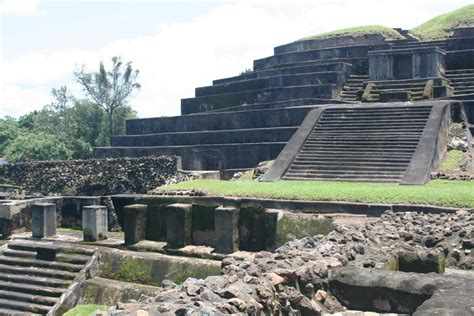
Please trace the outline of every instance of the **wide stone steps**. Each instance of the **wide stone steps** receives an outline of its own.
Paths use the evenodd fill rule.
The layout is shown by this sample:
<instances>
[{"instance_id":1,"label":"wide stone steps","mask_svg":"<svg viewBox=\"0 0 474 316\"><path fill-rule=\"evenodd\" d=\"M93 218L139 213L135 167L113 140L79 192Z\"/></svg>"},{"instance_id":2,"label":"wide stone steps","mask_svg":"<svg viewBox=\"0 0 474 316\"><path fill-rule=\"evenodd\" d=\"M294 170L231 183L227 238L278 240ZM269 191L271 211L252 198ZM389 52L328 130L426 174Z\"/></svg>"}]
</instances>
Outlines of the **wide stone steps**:
<instances>
[{"instance_id":1,"label":"wide stone steps","mask_svg":"<svg viewBox=\"0 0 474 316\"><path fill-rule=\"evenodd\" d=\"M10 291L0 290L0 296L4 299L8 299L13 300L30 303L38 304L43 305L52 306L56 303L58 299L44 296L27 294L19 292L14 292Z\"/></svg>"},{"instance_id":2,"label":"wide stone steps","mask_svg":"<svg viewBox=\"0 0 474 316\"><path fill-rule=\"evenodd\" d=\"M474 69L466 68L468 69L456 69L446 70L446 74L448 75L461 74L469 73L474 74Z\"/></svg>"},{"instance_id":3,"label":"wide stone steps","mask_svg":"<svg viewBox=\"0 0 474 316\"><path fill-rule=\"evenodd\" d=\"M58 254L56 259L60 262L78 265L84 265L90 258L89 256L76 254ZM35 258L36 256L36 252L15 250L8 249L8 250L3 251L3 255L8 257L29 258Z\"/></svg>"},{"instance_id":4,"label":"wide stone steps","mask_svg":"<svg viewBox=\"0 0 474 316\"><path fill-rule=\"evenodd\" d=\"M446 70L446 78L450 80L450 85L453 89L453 95L474 94L474 69L459 69L457 70Z\"/></svg>"},{"instance_id":5,"label":"wide stone steps","mask_svg":"<svg viewBox=\"0 0 474 316\"><path fill-rule=\"evenodd\" d=\"M13 313L17 316L19 312L24 312L23 316L27 313L28 316L31 313L36 314L40 314L44 315L48 313L51 308L51 306L36 304L18 301L15 300L3 299L0 298L0 308L5 308L11 310L13 310Z\"/></svg>"},{"instance_id":6,"label":"wide stone steps","mask_svg":"<svg viewBox=\"0 0 474 316\"><path fill-rule=\"evenodd\" d=\"M293 173L289 175L285 175L284 180L302 180L300 181L309 180L324 180L337 181L360 182L364 182L387 183L397 183L401 181L402 176L396 175L395 176L379 174L375 175L368 175L364 173L359 174L347 173L339 175L332 174L319 174L297 173Z\"/></svg>"},{"instance_id":7,"label":"wide stone steps","mask_svg":"<svg viewBox=\"0 0 474 316\"><path fill-rule=\"evenodd\" d=\"M111 142L112 146L165 146L188 145L216 144L233 143L277 142L288 141L297 129L297 126L283 126L281 127L247 129L235 129L212 131L199 131L151 134L131 135L113 136Z\"/></svg>"},{"instance_id":8,"label":"wide stone steps","mask_svg":"<svg viewBox=\"0 0 474 316\"><path fill-rule=\"evenodd\" d=\"M334 83L327 83L325 84L308 84L259 89L248 90L236 92L224 93L181 99L181 112L183 115L222 109L247 104L251 104L283 101L301 98L311 98L332 99L339 86Z\"/></svg>"},{"instance_id":9,"label":"wide stone steps","mask_svg":"<svg viewBox=\"0 0 474 316\"><path fill-rule=\"evenodd\" d=\"M78 272L82 269L82 265L68 264L70 263L55 262L33 259L12 258L8 257L0 257L0 264L5 265L10 265L28 267L48 268L51 269L63 270L71 272Z\"/></svg>"},{"instance_id":10,"label":"wide stone steps","mask_svg":"<svg viewBox=\"0 0 474 316\"><path fill-rule=\"evenodd\" d=\"M7 314L46 314L58 303L60 298L87 263L94 253L94 249L70 246L66 244L39 241L15 240L3 247L0 253L0 315ZM37 259L37 253L46 249L55 249L56 253L55 259L50 261Z\"/></svg>"},{"instance_id":11,"label":"wide stone steps","mask_svg":"<svg viewBox=\"0 0 474 316\"><path fill-rule=\"evenodd\" d=\"M363 85L366 80L368 80L368 76L366 75L351 75L346 81L339 96L342 100L349 101L357 101L357 95L358 91L362 90Z\"/></svg>"},{"instance_id":12,"label":"wide stone steps","mask_svg":"<svg viewBox=\"0 0 474 316\"><path fill-rule=\"evenodd\" d=\"M415 152L431 111L431 107L383 107L328 108L321 115L282 178L288 180L305 180L303 179L379 182L399 182L403 177Z\"/></svg>"},{"instance_id":13,"label":"wide stone steps","mask_svg":"<svg viewBox=\"0 0 474 316\"><path fill-rule=\"evenodd\" d=\"M0 282L13 282L27 284L37 285L51 287L62 288L66 288L71 283L67 280L50 277L37 277L30 275L1 274L0 277Z\"/></svg>"}]
</instances>

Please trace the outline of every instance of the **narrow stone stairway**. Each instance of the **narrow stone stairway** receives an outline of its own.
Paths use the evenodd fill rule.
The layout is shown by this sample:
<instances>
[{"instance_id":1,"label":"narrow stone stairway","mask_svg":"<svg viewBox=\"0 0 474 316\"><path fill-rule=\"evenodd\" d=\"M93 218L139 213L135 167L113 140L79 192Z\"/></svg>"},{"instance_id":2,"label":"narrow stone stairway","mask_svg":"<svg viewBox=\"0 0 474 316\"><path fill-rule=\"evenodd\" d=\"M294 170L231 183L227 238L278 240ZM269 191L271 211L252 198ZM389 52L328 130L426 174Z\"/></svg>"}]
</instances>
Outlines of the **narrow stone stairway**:
<instances>
[{"instance_id":1,"label":"narrow stone stairway","mask_svg":"<svg viewBox=\"0 0 474 316\"><path fill-rule=\"evenodd\" d=\"M357 97L357 93L363 89L363 83L368 80L368 75L350 75L350 76L346 81L340 94L340 98L345 101L358 101Z\"/></svg>"},{"instance_id":2,"label":"narrow stone stairway","mask_svg":"<svg viewBox=\"0 0 474 316\"><path fill-rule=\"evenodd\" d=\"M46 314L50 311L93 255L95 250L61 245L49 242L15 240L0 249L0 315L31 314ZM56 254L55 260L37 259L43 249L47 252Z\"/></svg>"},{"instance_id":3,"label":"narrow stone stairway","mask_svg":"<svg viewBox=\"0 0 474 316\"><path fill-rule=\"evenodd\" d=\"M446 70L446 75L445 73L446 78L450 80L450 85L453 89L453 93L455 96L458 95L470 94L474 93L474 69L459 69L455 70Z\"/></svg>"},{"instance_id":4,"label":"narrow stone stairway","mask_svg":"<svg viewBox=\"0 0 474 316\"><path fill-rule=\"evenodd\" d=\"M398 183L404 175L416 150L432 108L432 106L385 107L328 108L324 111L282 178L288 180L334 180L376 182L391 182Z\"/></svg>"}]
</instances>

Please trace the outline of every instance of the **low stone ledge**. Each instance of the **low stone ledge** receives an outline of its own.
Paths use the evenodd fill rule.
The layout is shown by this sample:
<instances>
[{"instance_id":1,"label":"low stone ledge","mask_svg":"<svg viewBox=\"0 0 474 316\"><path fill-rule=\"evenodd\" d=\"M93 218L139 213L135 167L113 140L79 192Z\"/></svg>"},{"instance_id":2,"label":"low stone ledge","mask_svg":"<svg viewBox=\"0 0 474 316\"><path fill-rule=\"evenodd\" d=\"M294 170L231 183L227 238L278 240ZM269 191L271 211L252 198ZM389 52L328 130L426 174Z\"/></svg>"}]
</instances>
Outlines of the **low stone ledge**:
<instances>
[{"instance_id":1,"label":"low stone ledge","mask_svg":"<svg viewBox=\"0 0 474 316\"><path fill-rule=\"evenodd\" d=\"M372 269L359 268L352 266L338 268L332 269L329 274L329 285L331 293L348 308L352 309L391 313L407 313L415 315L432 315L436 314L449 315L472 315L472 298L465 294L474 292L474 279L455 276L446 277L432 274L409 273Z\"/></svg>"}]
</instances>

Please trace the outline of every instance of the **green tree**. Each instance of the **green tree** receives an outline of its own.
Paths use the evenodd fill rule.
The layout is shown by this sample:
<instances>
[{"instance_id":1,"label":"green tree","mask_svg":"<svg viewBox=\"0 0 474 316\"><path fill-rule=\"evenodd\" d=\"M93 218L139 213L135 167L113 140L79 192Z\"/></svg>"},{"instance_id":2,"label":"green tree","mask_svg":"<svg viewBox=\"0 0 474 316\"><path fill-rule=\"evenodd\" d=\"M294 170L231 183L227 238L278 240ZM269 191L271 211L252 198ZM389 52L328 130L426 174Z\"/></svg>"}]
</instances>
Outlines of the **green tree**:
<instances>
[{"instance_id":1,"label":"green tree","mask_svg":"<svg viewBox=\"0 0 474 316\"><path fill-rule=\"evenodd\" d=\"M8 146L9 142L16 138L21 131L21 130L16 119L7 116L6 118L0 119L0 157L5 155L4 151L7 146Z\"/></svg>"},{"instance_id":2,"label":"green tree","mask_svg":"<svg viewBox=\"0 0 474 316\"><path fill-rule=\"evenodd\" d=\"M91 73L84 70L84 65L81 71L75 73L76 81L81 84L86 94L90 98L105 111L107 118L107 139L115 134L116 115L118 110L122 107L127 106L128 100L135 91L140 89L141 85L137 82L139 71L132 68L131 62L123 63L120 57L112 57L112 70L107 71L102 61L100 62L99 71Z\"/></svg>"},{"instance_id":3,"label":"green tree","mask_svg":"<svg viewBox=\"0 0 474 316\"><path fill-rule=\"evenodd\" d=\"M68 89L67 86L62 86L57 89L53 88L51 93L55 100L51 104L44 108L48 108L55 112L57 116L62 122L62 126L66 131L69 127L71 107L74 105L75 99L72 94Z\"/></svg>"},{"instance_id":4,"label":"green tree","mask_svg":"<svg viewBox=\"0 0 474 316\"><path fill-rule=\"evenodd\" d=\"M63 139L60 138L55 135L48 134L43 132L26 132L19 134L15 139L11 140L5 150L5 155L8 161L13 162L33 160L44 160L65 159L69 159L73 157L73 152L66 145Z\"/></svg>"}]
</instances>

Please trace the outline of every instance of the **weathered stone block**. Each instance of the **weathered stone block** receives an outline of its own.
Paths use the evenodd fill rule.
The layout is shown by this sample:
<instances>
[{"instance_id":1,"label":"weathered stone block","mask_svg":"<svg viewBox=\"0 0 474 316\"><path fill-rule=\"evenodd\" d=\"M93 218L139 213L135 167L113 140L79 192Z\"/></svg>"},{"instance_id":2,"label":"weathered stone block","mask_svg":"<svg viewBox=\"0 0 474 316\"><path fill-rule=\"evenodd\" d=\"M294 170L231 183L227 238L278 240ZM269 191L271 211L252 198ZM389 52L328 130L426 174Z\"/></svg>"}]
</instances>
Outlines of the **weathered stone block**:
<instances>
[{"instance_id":1,"label":"weathered stone block","mask_svg":"<svg viewBox=\"0 0 474 316\"><path fill-rule=\"evenodd\" d=\"M84 206L82 212L82 224L83 236L85 241L94 241L103 240L108 238L108 217L107 210L106 206L90 205L92 206Z\"/></svg>"},{"instance_id":2,"label":"weathered stone block","mask_svg":"<svg viewBox=\"0 0 474 316\"><path fill-rule=\"evenodd\" d=\"M398 267L399 271L409 272L426 273L435 272L440 274L444 273L445 269L445 259L444 255L436 252L428 251L400 251L398 254Z\"/></svg>"},{"instance_id":3,"label":"weathered stone block","mask_svg":"<svg viewBox=\"0 0 474 316\"><path fill-rule=\"evenodd\" d=\"M147 214L146 237L147 240L158 241L162 241L166 240L166 221L167 207L162 205L149 205Z\"/></svg>"},{"instance_id":4,"label":"weathered stone block","mask_svg":"<svg viewBox=\"0 0 474 316\"><path fill-rule=\"evenodd\" d=\"M266 240L265 217L265 208L258 206L245 206L240 209L239 232L240 244L239 249L247 251L261 251L266 249Z\"/></svg>"},{"instance_id":5,"label":"weathered stone block","mask_svg":"<svg viewBox=\"0 0 474 316\"><path fill-rule=\"evenodd\" d=\"M412 99L412 95L411 92L407 91L388 91L386 92L381 92L379 95L379 101L382 102L393 102L402 101L400 102L408 101Z\"/></svg>"},{"instance_id":6,"label":"weathered stone block","mask_svg":"<svg viewBox=\"0 0 474 316\"><path fill-rule=\"evenodd\" d=\"M41 246L43 247L39 247L35 250L37 251L36 259L40 260L51 261L55 261L56 259L57 254L59 250L55 247Z\"/></svg>"},{"instance_id":7,"label":"weathered stone block","mask_svg":"<svg viewBox=\"0 0 474 316\"><path fill-rule=\"evenodd\" d=\"M215 234L215 210L217 207L217 205L200 205L194 204L192 211L192 240L193 244L197 245L214 246Z\"/></svg>"},{"instance_id":8,"label":"weathered stone block","mask_svg":"<svg viewBox=\"0 0 474 316\"><path fill-rule=\"evenodd\" d=\"M180 248L185 246L191 244L192 240L192 204L185 204L175 203L167 206L167 215L166 219L167 227L167 241L168 247L173 248Z\"/></svg>"},{"instance_id":9,"label":"weathered stone block","mask_svg":"<svg viewBox=\"0 0 474 316\"><path fill-rule=\"evenodd\" d=\"M41 238L48 237L56 235L56 230L57 224L56 217L56 204L50 203L37 203L32 206L32 236L35 238Z\"/></svg>"},{"instance_id":10,"label":"weathered stone block","mask_svg":"<svg viewBox=\"0 0 474 316\"><path fill-rule=\"evenodd\" d=\"M221 206L216 208L214 213L215 223L215 251L219 253L232 253L238 251L239 243L239 209L232 207L227 207Z\"/></svg>"},{"instance_id":11,"label":"weathered stone block","mask_svg":"<svg viewBox=\"0 0 474 316\"><path fill-rule=\"evenodd\" d=\"M140 241L145 239L146 229L147 216L147 212L148 206L143 204L135 204L131 205L125 206L124 211L124 223L125 243L126 245L134 244Z\"/></svg>"}]
</instances>

